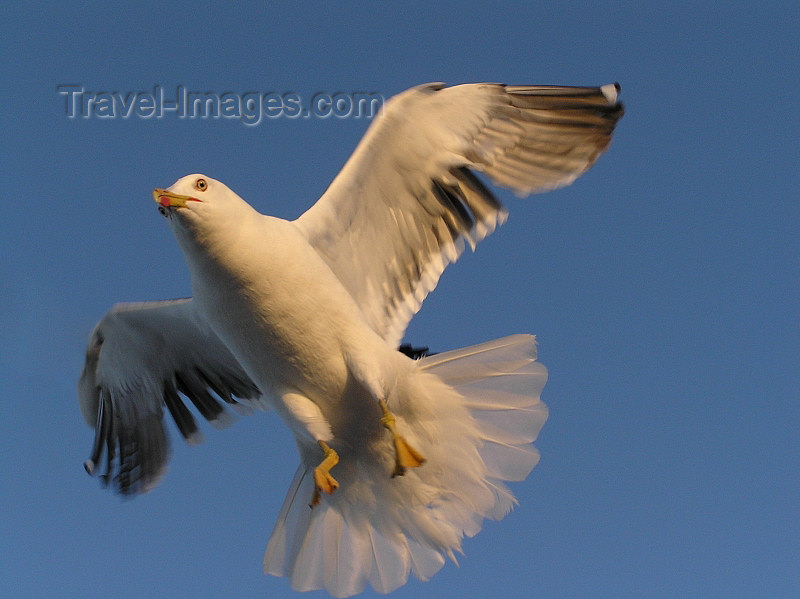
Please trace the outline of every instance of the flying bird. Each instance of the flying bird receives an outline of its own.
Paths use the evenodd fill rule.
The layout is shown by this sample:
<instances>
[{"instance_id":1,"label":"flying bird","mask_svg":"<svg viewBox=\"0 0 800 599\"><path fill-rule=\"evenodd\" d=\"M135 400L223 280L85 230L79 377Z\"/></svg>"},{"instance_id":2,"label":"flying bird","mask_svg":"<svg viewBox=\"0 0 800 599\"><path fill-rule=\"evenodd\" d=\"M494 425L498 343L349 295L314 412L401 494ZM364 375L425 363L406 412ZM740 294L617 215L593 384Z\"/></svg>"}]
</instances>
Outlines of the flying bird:
<instances>
[{"instance_id":1,"label":"flying bird","mask_svg":"<svg viewBox=\"0 0 800 599\"><path fill-rule=\"evenodd\" d=\"M274 409L293 432L301 460L265 551L264 572L289 577L295 590L325 589L337 598L359 593L367 584L384 593L405 584L410 573L425 581L460 549L463 537L477 535L485 518L502 519L516 502L506 483L525 479L539 459L533 443L548 414L539 397L548 373L537 360L534 336L521 334L435 355L402 345L404 330L446 267L505 221L506 211L477 174L522 196L567 185L589 168L606 149L622 112L616 83L596 88L478 84L451 86L436 83L414 87L389 100L333 183L309 210L292 222L260 214L224 184L203 174L190 174L152 196L176 237L191 275L191 299L115 305L92 332L78 389L82 414L96 434L86 468L124 496L148 491L161 480L169 456L164 407L189 445L202 440L195 413L221 428L232 421L230 410Z\"/></svg>"}]
</instances>

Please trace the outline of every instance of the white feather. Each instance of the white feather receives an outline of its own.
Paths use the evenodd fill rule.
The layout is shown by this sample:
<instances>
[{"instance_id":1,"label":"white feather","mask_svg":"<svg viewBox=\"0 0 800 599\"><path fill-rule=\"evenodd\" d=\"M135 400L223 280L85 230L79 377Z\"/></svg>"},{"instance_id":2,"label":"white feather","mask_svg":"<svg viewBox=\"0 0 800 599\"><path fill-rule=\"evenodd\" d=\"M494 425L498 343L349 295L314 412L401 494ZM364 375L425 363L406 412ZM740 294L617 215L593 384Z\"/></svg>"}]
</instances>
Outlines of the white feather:
<instances>
[{"instance_id":1,"label":"white feather","mask_svg":"<svg viewBox=\"0 0 800 599\"><path fill-rule=\"evenodd\" d=\"M380 458L364 454L337 473L342 488L312 511L308 506L313 460L299 469L274 528L264 558L265 573L289 577L295 590L325 589L338 598L362 592L367 583L380 592L388 592L405 583L410 573L424 581L437 572L453 553L461 550L461 538L478 534L484 518L499 519L506 515L515 502L504 482L524 479L539 459L531 444L547 417L547 409L538 397L548 374L536 360L533 336L516 336L426 358L418 362L413 376L394 393L396 414L413 444L429 458L425 466L408 472L404 478L387 478L385 463L391 459L391 448L384 444ZM506 414L513 427L505 430L491 421L498 412Z\"/></svg>"},{"instance_id":2,"label":"white feather","mask_svg":"<svg viewBox=\"0 0 800 599\"><path fill-rule=\"evenodd\" d=\"M449 263L455 262L468 242L472 248L506 219L505 209L493 198L477 193L459 179L460 167L471 167L522 196L567 185L592 165L607 146L622 109L616 102L616 85L593 88L475 84L446 87L436 83L415 87L391 99L321 199L295 222L353 296L372 327L391 344L398 345L408 323ZM452 215L431 190L433 180L456 187L463 196L460 200L474 222L453 227Z\"/></svg>"}]
</instances>

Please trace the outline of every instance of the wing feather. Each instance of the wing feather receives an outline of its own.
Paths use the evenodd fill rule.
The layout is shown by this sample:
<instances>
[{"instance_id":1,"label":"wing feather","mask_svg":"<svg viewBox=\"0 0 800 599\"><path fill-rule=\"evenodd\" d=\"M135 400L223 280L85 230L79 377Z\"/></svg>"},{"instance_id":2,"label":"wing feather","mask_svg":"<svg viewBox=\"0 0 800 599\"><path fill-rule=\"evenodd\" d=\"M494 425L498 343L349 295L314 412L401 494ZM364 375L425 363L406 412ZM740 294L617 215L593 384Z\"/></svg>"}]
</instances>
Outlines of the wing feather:
<instances>
[{"instance_id":1,"label":"wing feather","mask_svg":"<svg viewBox=\"0 0 800 599\"><path fill-rule=\"evenodd\" d=\"M197 318L191 300L116 305L95 328L87 350L86 363L78 385L81 410L88 423L96 429L90 457L84 466L93 475L104 453L106 465L101 479L125 495L146 491L156 485L164 473L169 455L169 443L163 420L163 405L167 409L184 439L191 445L202 441L202 434L194 416L182 399L187 398L204 418L219 428L225 426L232 420L219 401L239 405L239 400L257 402L260 392L227 349L208 327Z\"/></svg>"},{"instance_id":2,"label":"wing feather","mask_svg":"<svg viewBox=\"0 0 800 599\"><path fill-rule=\"evenodd\" d=\"M594 163L606 148L623 110L617 99L619 87L508 86L497 84L475 84L447 87L439 83L415 87L389 100L381 116L374 122L339 175L316 204L295 222L357 301L371 327L391 343L399 345L408 322L437 283L445 267L459 257L467 243L472 248L506 219L506 210L473 171L480 172L496 184L510 189L520 196L568 185Z\"/></svg>"}]
</instances>

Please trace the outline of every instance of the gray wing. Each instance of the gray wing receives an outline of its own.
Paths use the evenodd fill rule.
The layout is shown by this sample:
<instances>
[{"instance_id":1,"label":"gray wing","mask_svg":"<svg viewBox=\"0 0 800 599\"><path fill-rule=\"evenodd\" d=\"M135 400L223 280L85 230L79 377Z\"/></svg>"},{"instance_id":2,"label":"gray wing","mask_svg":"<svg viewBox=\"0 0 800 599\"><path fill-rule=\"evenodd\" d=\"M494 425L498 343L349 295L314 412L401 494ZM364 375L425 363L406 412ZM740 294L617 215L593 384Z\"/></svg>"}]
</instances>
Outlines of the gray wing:
<instances>
[{"instance_id":1,"label":"gray wing","mask_svg":"<svg viewBox=\"0 0 800 599\"><path fill-rule=\"evenodd\" d=\"M223 408L223 403L241 407L236 398L248 404L259 404L260 392L225 346L196 315L192 301L186 300L117 305L108 312L94 330L87 349L85 366L78 384L78 392L81 411L88 424L95 427L95 436L90 458L85 463L86 470L92 475L105 452L106 466L101 478L124 496L147 491L158 483L165 470L169 455L168 437L164 426L163 407L167 408L181 434L189 444L200 442L203 437L192 414L181 398L188 398L202 416L218 427L226 426L233 417Z\"/></svg>"},{"instance_id":2,"label":"gray wing","mask_svg":"<svg viewBox=\"0 0 800 599\"><path fill-rule=\"evenodd\" d=\"M472 171L486 175L492 181L522 196L567 185L588 169L605 150L623 110L617 99L619 88L615 85L592 88L475 84L446 87L442 84L428 84L404 92L388 101L382 114L370 127L354 153L320 200L295 222L355 298L372 328L392 344L399 345L408 322L437 282L445 267L458 258L467 242L473 247L506 219L505 209Z\"/></svg>"}]
</instances>

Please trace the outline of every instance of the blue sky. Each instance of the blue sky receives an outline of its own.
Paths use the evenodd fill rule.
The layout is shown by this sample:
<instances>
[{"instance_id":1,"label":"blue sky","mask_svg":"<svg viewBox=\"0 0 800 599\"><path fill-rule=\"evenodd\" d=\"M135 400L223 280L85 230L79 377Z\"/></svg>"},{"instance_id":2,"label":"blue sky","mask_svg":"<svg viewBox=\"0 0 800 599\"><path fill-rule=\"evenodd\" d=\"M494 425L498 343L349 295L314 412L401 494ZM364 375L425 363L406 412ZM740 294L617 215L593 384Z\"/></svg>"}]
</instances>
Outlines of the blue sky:
<instances>
[{"instance_id":1,"label":"blue sky","mask_svg":"<svg viewBox=\"0 0 800 599\"><path fill-rule=\"evenodd\" d=\"M517 332L535 332L551 378L542 395L551 412L538 443L543 459L527 480L513 487L521 505L466 544L459 568L449 564L428 583L410 582L395 597L800 597L800 487L798 339L800 81L797 74L798 7L795 2L745 3L465 3L371 3L343 8L251 3L235 9L201 3L139 3L126 11L93 2L44 7L4 6L2 130L2 361L0 594L9 597L287 597L288 581L261 575L262 553L297 462L290 434L273 413L243 418L225 432L205 427L206 443L191 449L175 439L171 470L156 491L122 502L82 472L93 439L77 408L75 387L90 329L114 302L182 297L191 293L183 259L149 192L198 171L223 181L263 212L292 219L314 202L342 166L369 122L352 118L271 119L250 127L238 119L120 118L68 118L58 85L78 85L88 92L150 93L157 86L218 93L293 92L306 99L317 93L375 91L387 97L418 83L486 81L591 85L620 81L627 110L609 151L590 172L566 189L522 200L498 191L510 211L509 223L448 271L410 327L406 339L441 351Z\"/></svg>"}]
</instances>

